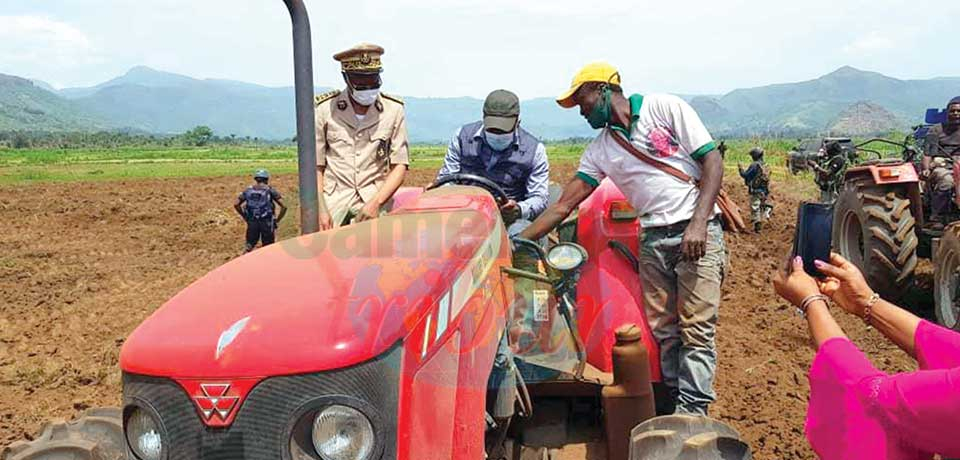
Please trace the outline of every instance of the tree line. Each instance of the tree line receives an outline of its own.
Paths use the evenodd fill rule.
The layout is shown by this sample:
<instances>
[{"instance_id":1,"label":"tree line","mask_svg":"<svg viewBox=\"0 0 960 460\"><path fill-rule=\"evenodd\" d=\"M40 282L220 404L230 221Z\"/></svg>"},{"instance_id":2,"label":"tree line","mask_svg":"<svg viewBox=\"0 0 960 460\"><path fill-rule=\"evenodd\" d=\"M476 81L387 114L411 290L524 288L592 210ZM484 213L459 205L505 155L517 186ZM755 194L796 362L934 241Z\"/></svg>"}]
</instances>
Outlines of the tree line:
<instances>
[{"instance_id":1,"label":"tree line","mask_svg":"<svg viewBox=\"0 0 960 460\"><path fill-rule=\"evenodd\" d=\"M255 146L284 144L287 142L262 139L258 137L240 136L233 134L219 135L207 126L197 126L181 134L162 135L127 131L73 132L17 131L0 131L0 148L17 149L67 149L90 148L147 147L202 147L219 145L234 146Z\"/></svg>"}]
</instances>

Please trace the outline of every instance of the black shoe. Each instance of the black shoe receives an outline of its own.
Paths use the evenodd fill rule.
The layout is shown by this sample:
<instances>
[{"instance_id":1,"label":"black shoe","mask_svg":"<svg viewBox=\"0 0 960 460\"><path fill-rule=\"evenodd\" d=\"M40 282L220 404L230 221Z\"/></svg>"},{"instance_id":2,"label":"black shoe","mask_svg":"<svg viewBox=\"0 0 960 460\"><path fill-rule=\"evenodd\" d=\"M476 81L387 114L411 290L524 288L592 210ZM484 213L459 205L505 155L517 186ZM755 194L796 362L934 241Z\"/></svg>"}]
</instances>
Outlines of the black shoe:
<instances>
[{"instance_id":1,"label":"black shoe","mask_svg":"<svg viewBox=\"0 0 960 460\"><path fill-rule=\"evenodd\" d=\"M762 224L761 222L758 222L754 223L754 229L755 233L760 233L762 228Z\"/></svg>"}]
</instances>

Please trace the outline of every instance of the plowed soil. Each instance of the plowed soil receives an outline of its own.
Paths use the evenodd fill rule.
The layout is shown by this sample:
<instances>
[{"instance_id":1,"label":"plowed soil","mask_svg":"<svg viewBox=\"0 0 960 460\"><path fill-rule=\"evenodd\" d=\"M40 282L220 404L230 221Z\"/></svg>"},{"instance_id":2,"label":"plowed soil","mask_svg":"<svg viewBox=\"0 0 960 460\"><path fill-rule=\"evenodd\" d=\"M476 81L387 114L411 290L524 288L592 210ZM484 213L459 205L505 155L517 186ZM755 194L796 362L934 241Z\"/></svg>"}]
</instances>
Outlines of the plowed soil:
<instances>
[{"instance_id":1,"label":"plowed soil","mask_svg":"<svg viewBox=\"0 0 960 460\"><path fill-rule=\"evenodd\" d=\"M69 418L89 407L119 405L120 399L119 351L126 336L168 298L208 271L237 256L242 250L243 223L231 208L237 194L247 185L244 178L210 178L16 186L0 186L0 207L4 228L0 235L0 446L33 436L48 418ZM804 321L773 294L770 280L790 249L797 203L803 198L775 189L775 211L773 220L761 235L727 235L732 261L725 286L718 337L719 363L717 386L718 399L710 414L735 426L752 447L757 459L799 459L814 458L802 433L808 390L806 373L813 355ZM854 317L841 317L842 326L880 368L890 371L914 369L912 360ZM280 176L273 183L295 204L295 176ZM297 235L297 210L294 205L279 234L281 238ZM414 170L407 184L425 185L433 176L432 171ZM743 186L730 180L727 186L748 213ZM554 167L554 180L566 181L573 167Z\"/></svg>"}]
</instances>

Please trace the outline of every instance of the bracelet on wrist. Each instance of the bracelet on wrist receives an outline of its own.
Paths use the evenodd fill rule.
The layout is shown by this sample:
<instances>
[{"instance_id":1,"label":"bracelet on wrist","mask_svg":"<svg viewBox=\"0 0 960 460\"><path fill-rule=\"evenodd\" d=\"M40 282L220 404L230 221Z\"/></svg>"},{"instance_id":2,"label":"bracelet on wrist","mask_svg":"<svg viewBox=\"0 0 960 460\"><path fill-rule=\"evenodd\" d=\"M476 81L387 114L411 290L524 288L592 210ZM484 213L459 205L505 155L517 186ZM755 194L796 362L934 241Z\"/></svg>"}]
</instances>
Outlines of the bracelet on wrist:
<instances>
[{"instance_id":1,"label":"bracelet on wrist","mask_svg":"<svg viewBox=\"0 0 960 460\"><path fill-rule=\"evenodd\" d=\"M880 300L880 296L876 292L872 293L863 310L863 320L867 325L871 325L872 315L872 310L875 304Z\"/></svg>"},{"instance_id":2,"label":"bracelet on wrist","mask_svg":"<svg viewBox=\"0 0 960 460\"><path fill-rule=\"evenodd\" d=\"M818 301L823 301L826 305L830 299L826 295L820 294L813 294L803 299L798 309L801 314L805 319L807 316L807 311L810 305Z\"/></svg>"}]
</instances>

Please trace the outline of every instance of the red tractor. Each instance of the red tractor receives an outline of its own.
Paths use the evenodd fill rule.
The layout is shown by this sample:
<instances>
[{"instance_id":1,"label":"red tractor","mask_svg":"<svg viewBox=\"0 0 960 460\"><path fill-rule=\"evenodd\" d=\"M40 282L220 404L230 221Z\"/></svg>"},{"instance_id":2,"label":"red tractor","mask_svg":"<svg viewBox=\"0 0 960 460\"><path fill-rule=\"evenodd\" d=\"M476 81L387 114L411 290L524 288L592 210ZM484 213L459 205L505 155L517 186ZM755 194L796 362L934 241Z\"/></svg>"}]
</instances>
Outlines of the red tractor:
<instances>
[{"instance_id":1,"label":"red tractor","mask_svg":"<svg viewBox=\"0 0 960 460\"><path fill-rule=\"evenodd\" d=\"M960 328L960 223L960 192L955 185L951 207L942 217L950 225L931 221L931 194L916 169L921 155L913 146L883 139L872 139L856 146L857 151L876 154L878 158L847 168L835 207L832 241L835 250L861 268L868 282L882 297L893 300L900 299L911 289L919 258L931 258L934 266L934 313L939 324L956 329ZM902 149L902 159L893 158L879 159L880 153L865 146L874 143L886 143ZM960 177L960 166L951 155L935 155L935 160L953 170L954 177Z\"/></svg>"},{"instance_id":2,"label":"red tractor","mask_svg":"<svg viewBox=\"0 0 960 460\"><path fill-rule=\"evenodd\" d=\"M308 17L301 0L286 0L294 25L303 235L238 258L210 272L164 304L132 333L122 348L123 407L93 411L73 422L51 424L32 442L17 442L0 454L1 460L76 459L186 460L200 459L381 460L554 458L565 445L581 444L590 458L631 459L747 459L751 454L734 429L708 418L673 415L654 418L652 382L660 379L658 349L643 314L637 271L638 222L636 214L613 185L605 182L562 227L549 251L534 242L508 239L497 203L506 197L496 184L475 176L454 175L428 190L404 188L397 194L393 211L378 219L317 234L312 92ZM490 416L499 388L488 385L504 337L513 356L506 364L519 370L511 386L515 415L505 420ZM512 264L515 247L536 254L538 270L518 269Z\"/></svg>"},{"instance_id":3,"label":"red tractor","mask_svg":"<svg viewBox=\"0 0 960 460\"><path fill-rule=\"evenodd\" d=\"M899 299L912 283L917 263L920 238L931 234L924 232L923 205L919 176L912 161L917 154L911 147L884 139L872 139L854 146L857 153L875 154L876 158L846 168L835 203L832 240L834 249L861 269L870 285L885 299ZM902 149L904 158L881 158L880 152L866 146L877 143L894 145Z\"/></svg>"}]
</instances>

